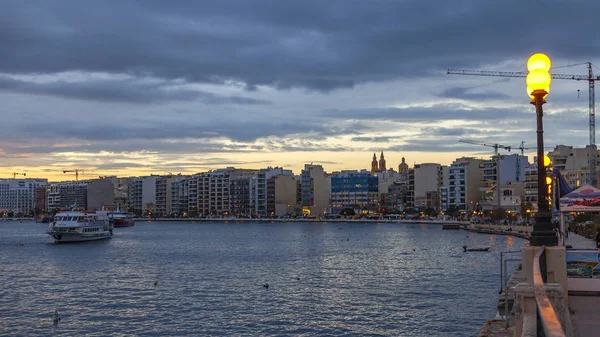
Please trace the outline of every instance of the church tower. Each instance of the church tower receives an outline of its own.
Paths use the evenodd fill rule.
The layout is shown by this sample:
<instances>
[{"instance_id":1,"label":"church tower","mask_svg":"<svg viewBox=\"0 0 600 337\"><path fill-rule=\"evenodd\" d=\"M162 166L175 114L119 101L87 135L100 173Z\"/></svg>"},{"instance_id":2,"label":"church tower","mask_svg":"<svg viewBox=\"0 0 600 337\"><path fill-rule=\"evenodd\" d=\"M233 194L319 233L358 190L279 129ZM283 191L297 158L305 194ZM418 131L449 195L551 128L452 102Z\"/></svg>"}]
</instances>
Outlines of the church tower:
<instances>
[{"instance_id":1,"label":"church tower","mask_svg":"<svg viewBox=\"0 0 600 337\"><path fill-rule=\"evenodd\" d=\"M386 161L385 161L383 152L381 152L379 163L379 171L381 172L386 171Z\"/></svg>"},{"instance_id":2,"label":"church tower","mask_svg":"<svg viewBox=\"0 0 600 337\"><path fill-rule=\"evenodd\" d=\"M373 157L373 158L371 166L371 172L373 176L379 169L378 168L378 163L376 158L376 154L374 152Z\"/></svg>"},{"instance_id":3,"label":"church tower","mask_svg":"<svg viewBox=\"0 0 600 337\"><path fill-rule=\"evenodd\" d=\"M402 157L402 161L400 165L399 163L398 170L398 172L401 174L408 174L408 166L405 161L405 159L406 158Z\"/></svg>"}]
</instances>

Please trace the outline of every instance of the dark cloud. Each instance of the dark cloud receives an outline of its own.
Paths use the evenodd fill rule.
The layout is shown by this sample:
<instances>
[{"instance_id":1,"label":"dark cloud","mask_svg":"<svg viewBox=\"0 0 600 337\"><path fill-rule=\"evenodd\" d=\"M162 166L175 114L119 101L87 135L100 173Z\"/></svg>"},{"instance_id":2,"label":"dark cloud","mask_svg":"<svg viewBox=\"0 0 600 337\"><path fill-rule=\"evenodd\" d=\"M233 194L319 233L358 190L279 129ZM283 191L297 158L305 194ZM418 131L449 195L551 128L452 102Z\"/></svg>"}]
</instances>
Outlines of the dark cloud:
<instances>
[{"instance_id":1,"label":"dark cloud","mask_svg":"<svg viewBox=\"0 0 600 337\"><path fill-rule=\"evenodd\" d=\"M387 143L391 141L401 139L401 137L391 136L375 136L371 137L365 136L359 136L357 137L352 137L351 139L352 141L363 142L372 142L383 143Z\"/></svg>"},{"instance_id":2,"label":"dark cloud","mask_svg":"<svg viewBox=\"0 0 600 337\"><path fill-rule=\"evenodd\" d=\"M510 97L509 95L499 92L492 91L478 92L471 92L474 88L466 87L452 87L443 90L438 96L444 98L450 98L466 100L482 101L491 100L506 99Z\"/></svg>"},{"instance_id":3,"label":"dark cloud","mask_svg":"<svg viewBox=\"0 0 600 337\"><path fill-rule=\"evenodd\" d=\"M575 61L586 61L600 54L600 45L588 42L595 41L595 32L580 23L595 21L600 3L580 0L545 2L542 7L536 2L482 0L457 3L445 1L385 1L374 5L361 1L304 1L291 4L284 1L134 1L109 0L91 4L75 0L57 3L40 0L22 1L13 0L0 3L0 41L4 42L0 54L0 73L54 73L72 70L149 75L167 79L184 79L194 82L223 83L236 80L251 88L264 84L280 88L300 87L325 91L337 88L348 88L360 83L413 77L442 72L447 68L474 68L517 58L524 59L528 54L542 49L554 56Z\"/></svg>"},{"instance_id":4,"label":"dark cloud","mask_svg":"<svg viewBox=\"0 0 600 337\"><path fill-rule=\"evenodd\" d=\"M353 133L355 126L349 128L344 126L330 126L314 121L272 121L255 119L250 121L238 119L225 122L216 116L206 120L162 120L158 119L139 121L118 122L114 121L88 121L83 119L75 124L67 120L59 119L48 121L34 121L24 124L20 124L0 134L0 139L10 140L17 138L37 138L94 141L154 140L167 139L184 139L188 138L201 139L229 139L240 142L252 142L260 138L273 136L278 137L292 137L299 134L313 134L316 140L324 136L334 136L342 134Z\"/></svg>"},{"instance_id":5,"label":"dark cloud","mask_svg":"<svg viewBox=\"0 0 600 337\"><path fill-rule=\"evenodd\" d=\"M454 128L448 127L426 127L421 129L422 133L422 136L435 137L447 137L468 136L486 134L484 135L490 136L494 134L486 130L474 128L470 128L458 127Z\"/></svg>"},{"instance_id":6,"label":"dark cloud","mask_svg":"<svg viewBox=\"0 0 600 337\"><path fill-rule=\"evenodd\" d=\"M331 109L320 112L323 117L365 120L411 121L433 121L456 120L488 120L521 119L530 116L516 108L509 109L505 108L476 108L458 104L437 104L437 105L425 107L421 106L408 107L404 108L372 108L343 110L339 109Z\"/></svg>"},{"instance_id":7,"label":"dark cloud","mask_svg":"<svg viewBox=\"0 0 600 337\"><path fill-rule=\"evenodd\" d=\"M9 92L31 94L54 96L71 99L87 100L101 102L110 102L144 104L163 103L177 101L198 101L208 104L238 104L245 105L268 104L268 101L239 96L223 96L203 91L175 88L169 88L168 83L145 83L141 81L129 79L125 80L91 80L79 82L73 82L59 81L47 83L38 83L14 79L7 76L0 76L0 91Z\"/></svg>"},{"instance_id":8,"label":"dark cloud","mask_svg":"<svg viewBox=\"0 0 600 337\"><path fill-rule=\"evenodd\" d=\"M383 151L403 152L454 152L475 153L487 154L492 153L484 147L480 147L475 145L466 144L455 142L441 142L437 140L430 140L423 139L419 140L413 140L407 141L400 145L396 145L385 148ZM381 151L381 148L373 148L369 151Z\"/></svg>"}]
</instances>

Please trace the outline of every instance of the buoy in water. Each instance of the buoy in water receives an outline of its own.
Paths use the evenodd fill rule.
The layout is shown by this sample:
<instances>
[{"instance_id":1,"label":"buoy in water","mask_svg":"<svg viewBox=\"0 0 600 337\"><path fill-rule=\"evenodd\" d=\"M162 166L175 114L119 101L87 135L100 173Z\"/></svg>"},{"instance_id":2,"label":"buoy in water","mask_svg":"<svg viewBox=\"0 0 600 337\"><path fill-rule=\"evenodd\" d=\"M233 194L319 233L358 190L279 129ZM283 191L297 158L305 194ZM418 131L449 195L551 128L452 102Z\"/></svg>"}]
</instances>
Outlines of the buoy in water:
<instances>
[{"instance_id":1,"label":"buoy in water","mask_svg":"<svg viewBox=\"0 0 600 337\"><path fill-rule=\"evenodd\" d=\"M158 280L155 280L154 283L155 288L156 287L158 283Z\"/></svg>"},{"instance_id":2,"label":"buoy in water","mask_svg":"<svg viewBox=\"0 0 600 337\"><path fill-rule=\"evenodd\" d=\"M60 323L61 317L60 319L60 315L56 309L54 312L53 322L54 324L58 324L59 321Z\"/></svg>"}]
</instances>

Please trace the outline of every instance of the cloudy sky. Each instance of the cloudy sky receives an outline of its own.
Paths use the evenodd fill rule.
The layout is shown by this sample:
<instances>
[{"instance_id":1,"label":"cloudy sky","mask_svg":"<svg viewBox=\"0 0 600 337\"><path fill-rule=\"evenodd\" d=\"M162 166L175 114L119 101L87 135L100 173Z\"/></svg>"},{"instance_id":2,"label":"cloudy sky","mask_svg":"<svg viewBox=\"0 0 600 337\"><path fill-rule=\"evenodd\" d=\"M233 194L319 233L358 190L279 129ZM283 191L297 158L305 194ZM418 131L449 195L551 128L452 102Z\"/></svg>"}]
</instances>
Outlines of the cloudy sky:
<instances>
[{"instance_id":1,"label":"cloudy sky","mask_svg":"<svg viewBox=\"0 0 600 337\"><path fill-rule=\"evenodd\" d=\"M60 180L73 179L61 171L77 168L86 170L86 176L180 173L193 173L226 166L253 168L284 166L298 172L305 163L322 163L327 171L368 168L373 152L385 151L388 166L396 167L404 156L408 163L435 162L450 164L454 158L465 155L487 158L493 149L457 142L462 138L479 139L517 147L522 141L535 148L535 113L526 95L524 79L446 75L446 68L510 71L525 71L525 62L532 53L543 51L553 59L553 73L587 74L586 65L570 66L590 61L600 66L600 43L595 25L600 2L571 0L375 1L281 1L157 1L5 0L0 3L0 177L8 177L14 172ZM555 80L545 108L546 145L565 144L584 147L588 142L588 82Z\"/></svg>"}]
</instances>

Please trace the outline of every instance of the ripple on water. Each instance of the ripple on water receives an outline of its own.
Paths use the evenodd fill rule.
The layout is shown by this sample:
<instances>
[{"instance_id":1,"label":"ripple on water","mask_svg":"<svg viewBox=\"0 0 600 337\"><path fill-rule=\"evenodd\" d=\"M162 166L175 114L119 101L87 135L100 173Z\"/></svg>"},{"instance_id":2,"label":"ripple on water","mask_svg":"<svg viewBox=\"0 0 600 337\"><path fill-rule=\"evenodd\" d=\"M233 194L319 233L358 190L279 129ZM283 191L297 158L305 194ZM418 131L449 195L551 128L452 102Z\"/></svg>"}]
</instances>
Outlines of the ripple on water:
<instances>
[{"instance_id":1,"label":"ripple on water","mask_svg":"<svg viewBox=\"0 0 600 337\"><path fill-rule=\"evenodd\" d=\"M116 230L113 240L67 245L54 245L44 234L45 224L25 223L0 223L0 331L2 335L86 335L95 336L118 335L160 336L241 335L274 336L288 335L307 336L474 336L485 320L495 315L499 270L498 251L521 248L521 239L470 233L468 238L460 231L442 231L438 225L351 224L165 223L139 223L134 227ZM461 255L461 245L490 241L493 253ZM57 327L51 324L53 310L61 311L62 320ZM268 282L270 287L266 290L262 285Z\"/></svg>"}]
</instances>

